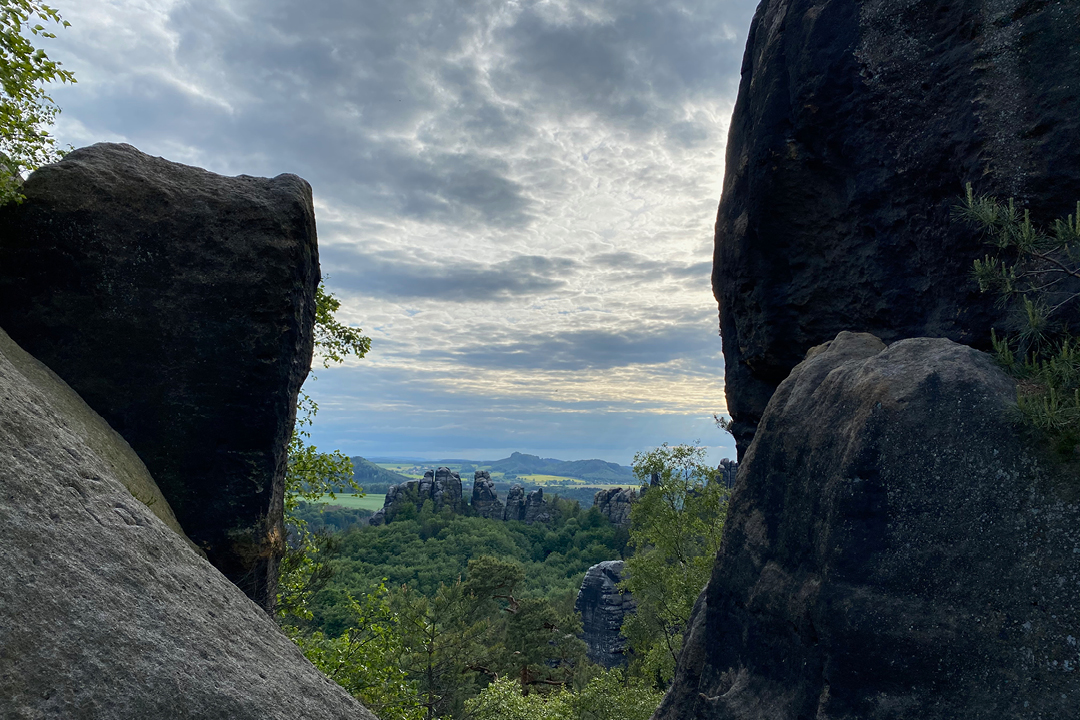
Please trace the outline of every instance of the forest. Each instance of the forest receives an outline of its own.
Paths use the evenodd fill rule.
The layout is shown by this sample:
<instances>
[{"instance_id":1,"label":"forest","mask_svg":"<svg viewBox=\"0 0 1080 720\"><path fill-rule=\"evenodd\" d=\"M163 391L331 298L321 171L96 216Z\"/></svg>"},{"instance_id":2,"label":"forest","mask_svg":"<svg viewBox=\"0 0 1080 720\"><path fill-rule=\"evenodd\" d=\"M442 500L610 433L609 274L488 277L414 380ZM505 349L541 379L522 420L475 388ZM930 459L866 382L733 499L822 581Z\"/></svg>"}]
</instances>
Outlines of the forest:
<instances>
[{"instance_id":1,"label":"forest","mask_svg":"<svg viewBox=\"0 0 1080 720\"><path fill-rule=\"evenodd\" d=\"M408 508L384 526L370 526L363 523L365 513L302 500L291 504L291 549L283 565L278 620L312 662L386 720L577 718L644 720L652 714L673 674L675 658L689 612L708 574L723 524L727 489L714 479L700 446L664 446L635 458L635 477L647 490L633 507L630 528L615 527L596 508L556 496L550 499L551 522L530 524L459 515L446 508L436 511L430 499L418 510ZM609 670L588 661L574 602L587 569L598 562L626 558L629 572L623 587L637 599L637 612L623 626L630 645L628 666Z\"/></svg>"}]
</instances>

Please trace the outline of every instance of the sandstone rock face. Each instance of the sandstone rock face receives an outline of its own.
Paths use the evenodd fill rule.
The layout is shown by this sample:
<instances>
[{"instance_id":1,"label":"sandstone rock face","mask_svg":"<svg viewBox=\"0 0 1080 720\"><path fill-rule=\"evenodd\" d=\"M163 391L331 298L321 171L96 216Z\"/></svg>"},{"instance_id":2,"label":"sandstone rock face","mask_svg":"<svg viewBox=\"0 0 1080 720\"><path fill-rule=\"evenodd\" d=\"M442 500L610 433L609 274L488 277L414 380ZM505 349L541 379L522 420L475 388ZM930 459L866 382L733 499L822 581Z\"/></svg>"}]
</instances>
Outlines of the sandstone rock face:
<instances>
[{"instance_id":1,"label":"sandstone rock face","mask_svg":"<svg viewBox=\"0 0 1080 720\"><path fill-rule=\"evenodd\" d=\"M384 506L370 518L369 524L380 525L390 521L404 506L411 506L419 510L426 500L432 500L437 511L447 506L455 512L462 511L462 488L459 474L443 466L434 471L428 470L420 481L415 480L389 487L384 500Z\"/></svg>"},{"instance_id":2,"label":"sandstone rock face","mask_svg":"<svg viewBox=\"0 0 1080 720\"><path fill-rule=\"evenodd\" d=\"M740 456L745 452L770 395L811 346L827 341L842 330L870 331L888 342L916 336L944 337L981 347L988 346L990 325L1000 320L989 296L981 296L969 275L973 259L986 253L978 235L949 216L967 180L980 192L1017 199L1047 221L1074 212L1080 193L1080 48L1080 21L1073 3L980 0L909 2L905 0L762 0L752 23L742 69L742 81L730 129L723 193L716 228L713 286L720 308L728 403Z\"/></svg>"},{"instance_id":3,"label":"sandstone rock face","mask_svg":"<svg viewBox=\"0 0 1080 720\"><path fill-rule=\"evenodd\" d=\"M542 488L538 488L530 493L526 494L523 487L515 484L508 493L503 519L507 521L515 520L531 524L538 522L548 522L551 518L543 492Z\"/></svg>"},{"instance_id":4,"label":"sandstone rock face","mask_svg":"<svg viewBox=\"0 0 1080 720\"><path fill-rule=\"evenodd\" d=\"M148 486L131 486L130 478L145 472L117 435L100 430L106 424L73 399L70 389L25 356L0 332L0 525L5 533L0 557L0 716L6 718L92 718L96 720L129 720L133 718L198 718L206 720L375 720L374 716L314 668L261 610L162 521L165 500L150 501Z\"/></svg>"},{"instance_id":5,"label":"sandstone rock face","mask_svg":"<svg viewBox=\"0 0 1080 720\"><path fill-rule=\"evenodd\" d=\"M0 210L0 323L15 341L57 373L134 448L158 484L188 536L205 551L212 564L266 608L275 596L277 558L281 548L283 484L287 443L295 416L295 399L311 363L315 287L320 280L310 186L296 176L228 178L142 154L128 145L101 144L71 152L63 161L36 171L25 183L26 202Z\"/></svg>"},{"instance_id":6,"label":"sandstone rock face","mask_svg":"<svg viewBox=\"0 0 1080 720\"><path fill-rule=\"evenodd\" d=\"M523 520L525 513L525 505L526 499L524 489L521 485L515 485L508 491L503 519L508 521L513 520Z\"/></svg>"},{"instance_id":7,"label":"sandstone rock face","mask_svg":"<svg viewBox=\"0 0 1080 720\"><path fill-rule=\"evenodd\" d=\"M874 336L841 333L831 343L812 349L775 392L742 464L713 576L695 611L675 682L654 717L660 720L707 718L715 720L883 719L1070 718L1080 704L1080 605L1075 601L1080 565L1080 484L1053 462L1036 458L1006 411L1016 387L984 354L944 339L908 339L886 347Z\"/></svg>"},{"instance_id":8,"label":"sandstone rock face","mask_svg":"<svg viewBox=\"0 0 1080 720\"><path fill-rule=\"evenodd\" d=\"M610 669L627 663L626 650L626 640L620 632L625 615L634 612L635 607L631 594L618 590L617 585L622 579L624 561L604 561L589 568L577 596L575 609L582 617L582 639L586 644L588 657L592 661Z\"/></svg>"},{"instance_id":9,"label":"sandstone rock face","mask_svg":"<svg viewBox=\"0 0 1080 720\"><path fill-rule=\"evenodd\" d=\"M630 523L630 511L632 503L637 499L637 490L620 488L611 488L604 490L597 491L594 496L594 506L614 525L626 528Z\"/></svg>"},{"instance_id":10,"label":"sandstone rock face","mask_svg":"<svg viewBox=\"0 0 1080 720\"><path fill-rule=\"evenodd\" d=\"M505 511L503 504L499 499L492 480L489 471L475 471L471 505L474 512L480 517L502 519Z\"/></svg>"}]
</instances>

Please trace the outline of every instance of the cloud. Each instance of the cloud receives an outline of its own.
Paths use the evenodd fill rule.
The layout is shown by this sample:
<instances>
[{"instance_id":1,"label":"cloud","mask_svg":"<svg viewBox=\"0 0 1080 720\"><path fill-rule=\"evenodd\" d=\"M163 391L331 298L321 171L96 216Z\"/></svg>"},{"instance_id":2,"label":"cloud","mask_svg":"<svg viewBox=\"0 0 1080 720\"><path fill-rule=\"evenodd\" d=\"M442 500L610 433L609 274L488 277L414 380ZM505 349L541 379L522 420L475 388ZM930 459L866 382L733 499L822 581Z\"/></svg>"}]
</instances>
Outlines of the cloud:
<instances>
[{"instance_id":1,"label":"cloud","mask_svg":"<svg viewBox=\"0 0 1080 720\"><path fill-rule=\"evenodd\" d=\"M383 251L367 253L344 246L330 246L323 251L323 261L339 269L334 271L333 278L336 285L364 295L397 298L425 298L448 302L506 302L516 298L529 298L541 293L549 293L566 287L565 275L575 269L578 263L572 259L531 255L519 255L500 262L487 263L458 259L441 259L431 256L419 258L413 253Z\"/></svg>"},{"instance_id":2,"label":"cloud","mask_svg":"<svg viewBox=\"0 0 1080 720\"><path fill-rule=\"evenodd\" d=\"M713 340L696 328L684 324L648 329L617 331L597 329L569 331L556 334L533 334L505 343L475 343L447 353L456 361L474 367L527 368L574 371L588 369L606 369L635 365L652 365L666 363L684 356L696 356L709 350Z\"/></svg>"}]
</instances>

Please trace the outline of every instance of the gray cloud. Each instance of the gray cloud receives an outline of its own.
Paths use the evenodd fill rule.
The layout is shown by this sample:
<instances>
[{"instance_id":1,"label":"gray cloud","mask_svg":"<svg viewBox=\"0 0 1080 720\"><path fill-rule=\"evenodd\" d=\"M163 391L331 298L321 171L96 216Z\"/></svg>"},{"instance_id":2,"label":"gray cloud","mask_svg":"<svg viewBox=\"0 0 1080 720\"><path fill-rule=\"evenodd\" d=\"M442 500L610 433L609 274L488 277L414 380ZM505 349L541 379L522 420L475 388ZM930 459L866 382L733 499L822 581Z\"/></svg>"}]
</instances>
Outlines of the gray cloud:
<instances>
[{"instance_id":1,"label":"gray cloud","mask_svg":"<svg viewBox=\"0 0 1080 720\"><path fill-rule=\"evenodd\" d=\"M588 369L607 369L626 366L659 364L685 357L699 357L717 349L712 333L691 325L680 324L624 331L597 329L567 331L553 334L533 334L507 342L477 343L446 352L457 362L475 367L574 371Z\"/></svg>"},{"instance_id":2,"label":"gray cloud","mask_svg":"<svg viewBox=\"0 0 1080 720\"><path fill-rule=\"evenodd\" d=\"M393 298L428 298L451 302L501 302L555 291L566 287L565 276L577 267L577 262L567 258L519 255L507 260L490 264L461 260L417 259L404 253L361 253L345 246L329 246L322 251L322 261L331 271L335 285L365 295Z\"/></svg>"}]
</instances>

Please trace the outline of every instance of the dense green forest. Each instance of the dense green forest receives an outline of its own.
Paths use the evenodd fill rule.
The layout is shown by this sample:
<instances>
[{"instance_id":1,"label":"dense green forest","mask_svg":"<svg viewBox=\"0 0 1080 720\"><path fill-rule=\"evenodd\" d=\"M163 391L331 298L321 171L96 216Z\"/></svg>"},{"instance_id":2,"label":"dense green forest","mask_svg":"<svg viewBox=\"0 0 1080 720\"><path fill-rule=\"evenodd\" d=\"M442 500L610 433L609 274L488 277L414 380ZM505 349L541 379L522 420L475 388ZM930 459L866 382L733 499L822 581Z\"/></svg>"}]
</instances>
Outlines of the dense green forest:
<instances>
[{"instance_id":1,"label":"dense green forest","mask_svg":"<svg viewBox=\"0 0 1080 720\"><path fill-rule=\"evenodd\" d=\"M528 525L435 510L430 499L419 509L407 506L386 525L368 526L365 511L299 501L292 503L291 520L297 551L289 554L282 580L280 622L317 666L387 720L511 720L518 718L559 720L647 720L674 673L674 661L689 612L708 575L723 523L727 491L704 462L701 447L666 445L635 459L636 482L649 490L632 508L630 528L615 527L595 508L555 495L548 499L551 522ZM639 599L637 615L626 626L631 649L628 668L608 671L588 661L574 602L587 569L597 562L622 558L633 571L624 586Z\"/></svg>"}]
</instances>

